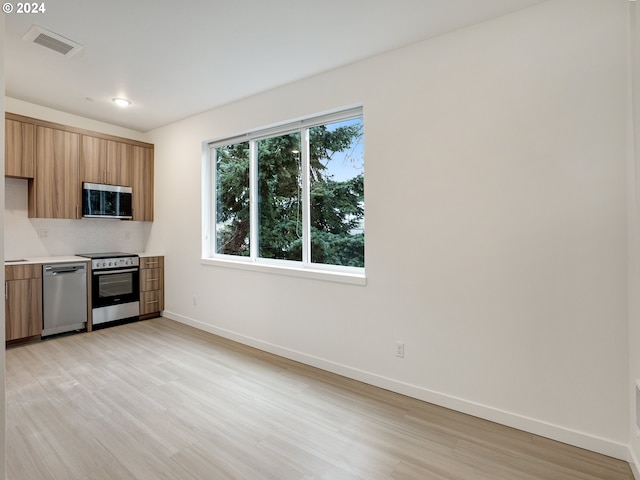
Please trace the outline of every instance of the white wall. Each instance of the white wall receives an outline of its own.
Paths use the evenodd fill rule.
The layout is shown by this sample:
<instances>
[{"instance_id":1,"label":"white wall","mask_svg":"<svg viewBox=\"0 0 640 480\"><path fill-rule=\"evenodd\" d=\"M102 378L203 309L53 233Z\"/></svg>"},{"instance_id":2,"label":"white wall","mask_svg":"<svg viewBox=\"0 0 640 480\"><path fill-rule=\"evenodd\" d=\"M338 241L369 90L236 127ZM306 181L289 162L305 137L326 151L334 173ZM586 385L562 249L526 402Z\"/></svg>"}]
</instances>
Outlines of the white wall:
<instances>
[{"instance_id":1,"label":"white wall","mask_svg":"<svg viewBox=\"0 0 640 480\"><path fill-rule=\"evenodd\" d=\"M87 219L75 220L53 219L36 219L28 218L28 180L5 178L4 259L58 255L67 255L79 253L113 251L144 252L152 225L147 222L120 221L108 219ZM71 126L141 141L146 141L146 136L140 132L96 121L11 98L5 97L6 111Z\"/></svg>"},{"instance_id":2,"label":"white wall","mask_svg":"<svg viewBox=\"0 0 640 480\"><path fill-rule=\"evenodd\" d=\"M148 246L166 252L166 316L296 359L447 406L625 459L628 445L629 391L626 250L626 70L627 0L552 0L536 7L289 85L150 132L150 141L156 144L156 219ZM200 265L201 141L357 103L364 104L366 163L366 287L354 286ZM394 358L394 340L405 341L405 359Z\"/></svg>"},{"instance_id":3,"label":"white wall","mask_svg":"<svg viewBox=\"0 0 640 480\"><path fill-rule=\"evenodd\" d=\"M630 448L632 464L636 478L640 478L640 430L636 425L637 419L636 410L635 385L640 386L640 333L640 181L640 9L635 2L629 2L630 20L631 57L632 66L630 73L630 87L632 91L632 100L629 114L628 155L628 273L629 311L629 428Z\"/></svg>"},{"instance_id":4,"label":"white wall","mask_svg":"<svg viewBox=\"0 0 640 480\"><path fill-rule=\"evenodd\" d=\"M24 101L5 96L5 110L8 112L74 127L99 132L106 134L132 139L145 142L147 137L146 134L138 131L87 118ZM126 110L122 110L122 114L126 116Z\"/></svg>"}]
</instances>

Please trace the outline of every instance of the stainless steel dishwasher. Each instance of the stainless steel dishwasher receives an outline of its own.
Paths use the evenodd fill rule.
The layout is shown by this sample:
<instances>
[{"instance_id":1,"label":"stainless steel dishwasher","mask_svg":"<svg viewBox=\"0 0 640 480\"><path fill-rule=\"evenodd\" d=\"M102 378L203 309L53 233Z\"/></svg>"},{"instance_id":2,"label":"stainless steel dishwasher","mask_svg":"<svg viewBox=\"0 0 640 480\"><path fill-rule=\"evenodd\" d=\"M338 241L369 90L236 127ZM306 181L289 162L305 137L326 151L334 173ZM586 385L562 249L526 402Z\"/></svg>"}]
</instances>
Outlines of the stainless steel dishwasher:
<instances>
[{"instance_id":1,"label":"stainless steel dishwasher","mask_svg":"<svg viewBox=\"0 0 640 480\"><path fill-rule=\"evenodd\" d=\"M43 326L42 337L49 335L77 330L85 328L87 319L87 267L86 263L66 263L43 265Z\"/></svg>"}]
</instances>

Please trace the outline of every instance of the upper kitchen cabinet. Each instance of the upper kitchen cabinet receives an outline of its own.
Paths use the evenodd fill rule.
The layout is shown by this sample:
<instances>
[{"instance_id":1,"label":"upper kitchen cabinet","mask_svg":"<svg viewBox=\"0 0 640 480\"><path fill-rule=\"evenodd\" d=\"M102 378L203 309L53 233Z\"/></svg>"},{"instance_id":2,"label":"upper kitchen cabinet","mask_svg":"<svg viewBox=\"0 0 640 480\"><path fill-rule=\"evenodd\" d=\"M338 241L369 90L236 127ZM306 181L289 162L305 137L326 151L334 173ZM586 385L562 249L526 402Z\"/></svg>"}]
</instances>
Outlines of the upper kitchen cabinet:
<instances>
[{"instance_id":1,"label":"upper kitchen cabinet","mask_svg":"<svg viewBox=\"0 0 640 480\"><path fill-rule=\"evenodd\" d=\"M154 152L153 147L144 147L132 145L132 177L133 183L132 187L133 195L133 221L153 221L154 211Z\"/></svg>"},{"instance_id":2,"label":"upper kitchen cabinet","mask_svg":"<svg viewBox=\"0 0 640 480\"><path fill-rule=\"evenodd\" d=\"M36 125L8 118L5 121L5 176L20 178L33 178L35 171L35 126Z\"/></svg>"},{"instance_id":3,"label":"upper kitchen cabinet","mask_svg":"<svg viewBox=\"0 0 640 480\"><path fill-rule=\"evenodd\" d=\"M44 218L62 218L71 219L80 218L81 214L80 196L81 186L79 173L80 159L80 134L37 125L36 130L36 161L35 176L33 180L29 182L29 217Z\"/></svg>"},{"instance_id":4,"label":"upper kitchen cabinet","mask_svg":"<svg viewBox=\"0 0 640 480\"><path fill-rule=\"evenodd\" d=\"M117 185L131 187L133 194L133 221L152 221L154 200L154 145L148 143L10 113L5 113L6 133L5 176L28 178L28 213L30 218L54 218L77 219L82 217L82 182Z\"/></svg>"},{"instance_id":5,"label":"upper kitchen cabinet","mask_svg":"<svg viewBox=\"0 0 640 480\"><path fill-rule=\"evenodd\" d=\"M131 186L131 146L127 143L95 137L87 135L83 135L82 140L82 181L86 182L127 186Z\"/></svg>"}]
</instances>

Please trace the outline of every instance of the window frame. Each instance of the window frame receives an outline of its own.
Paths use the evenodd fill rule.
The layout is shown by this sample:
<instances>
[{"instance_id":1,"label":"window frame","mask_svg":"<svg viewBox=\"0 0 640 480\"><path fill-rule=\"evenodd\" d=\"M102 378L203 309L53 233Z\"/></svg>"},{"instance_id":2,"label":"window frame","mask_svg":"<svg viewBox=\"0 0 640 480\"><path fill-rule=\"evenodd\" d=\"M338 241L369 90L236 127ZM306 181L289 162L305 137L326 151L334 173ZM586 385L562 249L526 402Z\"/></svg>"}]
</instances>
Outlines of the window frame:
<instances>
[{"instance_id":1,"label":"window frame","mask_svg":"<svg viewBox=\"0 0 640 480\"><path fill-rule=\"evenodd\" d=\"M203 166L202 185L202 249L201 264L280 274L360 285L366 285L365 267L356 267L326 264L312 263L311 258L310 192L309 129L313 127L360 118L364 119L362 105L317 115L264 128L248 131L241 134L205 141L202 145ZM259 215L258 208L258 170L256 150L258 141L300 131L301 138L302 214L303 241L301 261L265 258L258 256ZM249 167L250 228L249 235L249 256L239 256L216 252L216 148L249 141L250 158Z\"/></svg>"}]
</instances>

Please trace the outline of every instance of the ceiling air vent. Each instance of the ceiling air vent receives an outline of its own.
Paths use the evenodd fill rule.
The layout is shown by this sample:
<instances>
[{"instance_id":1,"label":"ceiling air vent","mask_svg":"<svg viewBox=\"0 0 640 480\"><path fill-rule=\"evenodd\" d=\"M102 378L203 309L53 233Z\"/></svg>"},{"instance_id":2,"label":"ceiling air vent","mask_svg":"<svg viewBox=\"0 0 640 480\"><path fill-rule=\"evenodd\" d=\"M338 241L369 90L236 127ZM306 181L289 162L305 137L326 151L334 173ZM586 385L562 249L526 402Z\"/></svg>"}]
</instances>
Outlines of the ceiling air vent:
<instances>
[{"instance_id":1,"label":"ceiling air vent","mask_svg":"<svg viewBox=\"0 0 640 480\"><path fill-rule=\"evenodd\" d=\"M68 57L74 56L82 50L83 46L64 37L55 33L42 28L42 27L35 25L23 36L24 41L29 41L50 49Z\"/></svg>"}]
</instances>

